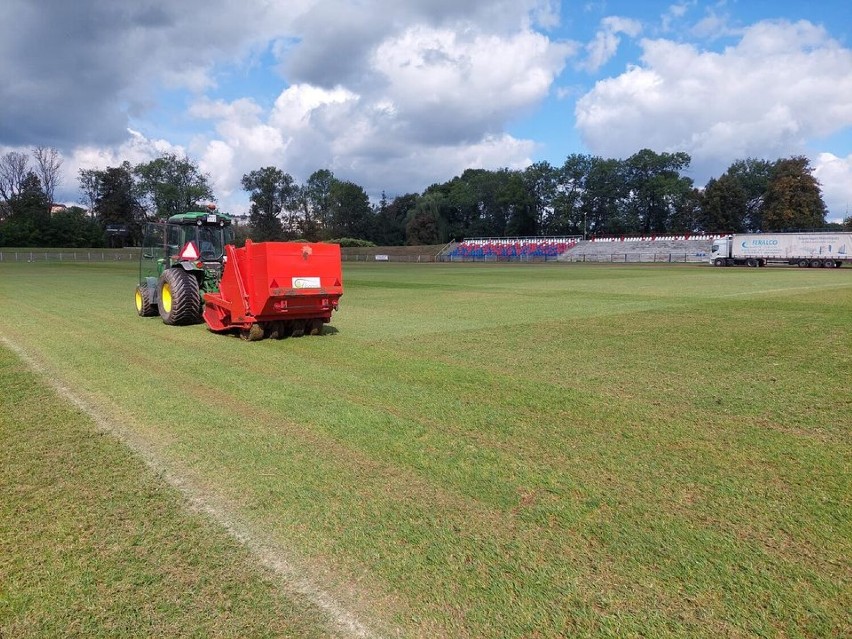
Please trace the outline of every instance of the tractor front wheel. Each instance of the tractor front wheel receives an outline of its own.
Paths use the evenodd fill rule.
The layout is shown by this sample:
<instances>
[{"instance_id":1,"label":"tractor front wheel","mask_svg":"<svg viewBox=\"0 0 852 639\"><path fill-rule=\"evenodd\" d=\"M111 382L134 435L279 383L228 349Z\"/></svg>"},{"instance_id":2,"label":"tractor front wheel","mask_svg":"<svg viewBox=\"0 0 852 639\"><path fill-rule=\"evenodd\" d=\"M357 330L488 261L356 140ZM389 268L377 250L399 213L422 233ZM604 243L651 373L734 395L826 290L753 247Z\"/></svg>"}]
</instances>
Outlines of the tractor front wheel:
<instances>
[{"instance_id":1,"label":"tractor front wheel","mask_svg":"<svg viewBox=\"0 0 852 639\"><path fill-rule=\"evenodd\" d=\"M158 315L156 304L154 300L154 291L141 285L136 287L135 296L135 304L138 315L142 317L149 317Z\"/></svg>"},{"instance_id":2,"label":"tractor front wheel","mask_svg":"<svg viewBox=\"0 0 852 639\"><path fill-rule=\"evenodd\" d=\"M164 322L169 325L186 325L199 323L202 319L199 287L199 283L195 276L181 268L170 268L163 272L158 281L157 298L159 313Z\"/></svg>"}]
</instances>

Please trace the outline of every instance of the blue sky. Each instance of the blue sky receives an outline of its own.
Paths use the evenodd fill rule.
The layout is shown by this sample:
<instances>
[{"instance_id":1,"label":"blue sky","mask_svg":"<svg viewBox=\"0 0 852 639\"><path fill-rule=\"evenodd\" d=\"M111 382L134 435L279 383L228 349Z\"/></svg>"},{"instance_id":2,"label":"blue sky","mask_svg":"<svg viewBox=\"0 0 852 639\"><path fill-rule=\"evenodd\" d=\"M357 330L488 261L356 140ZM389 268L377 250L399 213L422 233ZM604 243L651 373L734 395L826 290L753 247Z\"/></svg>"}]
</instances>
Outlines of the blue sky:
<instances>
[{"instance_id":1,"label":"blue sky","mask_svg":"<svg viewBox=\"0 0 852 639\"><path fill-rule=\"evenodd\" d=\"M116 3L111 0L7 0L0 9L0 68L7 81L0 85L0 153L48 144L62 151L64 176L59 194L68 201L78 200L76 171L148 160L163 152L187 153L210 175L221 207L239 214L248 207L240 176L261 166L276 165L303 182L314 169L329 168L339 177L361 184L372 196L422 191L428 184L448 180L468 167L519 168L543 159L559 166L571 152L624 158L644 148L690 153L690 175L699 187L739 158L807 155L822 185L832 220L845 217L852 198L852 10L842 1L684 0L665 1L439 0L292 0L277 3L198 0Z\"/></svg>"}]
</instances>

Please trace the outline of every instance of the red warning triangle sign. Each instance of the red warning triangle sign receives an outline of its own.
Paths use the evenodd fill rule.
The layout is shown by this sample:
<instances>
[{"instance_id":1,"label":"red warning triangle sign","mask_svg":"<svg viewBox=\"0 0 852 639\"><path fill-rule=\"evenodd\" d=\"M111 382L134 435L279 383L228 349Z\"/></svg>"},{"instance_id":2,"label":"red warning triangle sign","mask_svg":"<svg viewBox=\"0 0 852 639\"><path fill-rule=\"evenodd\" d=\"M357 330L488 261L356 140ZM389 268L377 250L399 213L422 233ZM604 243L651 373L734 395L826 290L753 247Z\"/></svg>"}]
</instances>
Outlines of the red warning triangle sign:
<instances>
[{"instance_id":1,"label":"red warning triangle sign","mask_svg":"<svg viewBox=\"0 0 852 639\"><path fill-rule=\"evenodd\" d=\"M195 242L189 241L184 247L180 254L180 258L183 259L195 260L199 258L199 253L197 248L194 243Z\"/></svg>"},{"instance_id":2,"label":"red warning triangle sign","mask_svg":"<svg viewBox=\"0 0 852 639\"><path fill-rule=\"evenodd\" d=\"M335 280L334 286L341 286L340 280L337 277Z\"/></svg>"},{"instance_id":3,"label":"red warning triangle sign","mask_svg":"<svg viewBox=\"0 0 852 639\"><path fill-rule=\"evenodd\" d=\"M278 288L278 284L276 279L273 279L270 284L269 286L271 289L275 289Z\"/></svg>"}]
</instances>

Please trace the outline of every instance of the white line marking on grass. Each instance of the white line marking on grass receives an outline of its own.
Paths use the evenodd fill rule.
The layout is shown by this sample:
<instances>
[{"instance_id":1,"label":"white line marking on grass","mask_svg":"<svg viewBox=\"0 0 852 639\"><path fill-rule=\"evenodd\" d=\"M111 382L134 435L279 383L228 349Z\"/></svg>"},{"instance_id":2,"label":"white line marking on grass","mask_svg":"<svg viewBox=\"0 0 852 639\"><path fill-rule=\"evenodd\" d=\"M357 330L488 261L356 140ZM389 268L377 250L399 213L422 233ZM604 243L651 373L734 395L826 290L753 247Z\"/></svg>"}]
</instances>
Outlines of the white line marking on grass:
<instances>
[{"instance_id":1,"label":"white line marking on grass","mask_svg":"<svg viewBox=\"0 0 852 639\"><path fill-rule=\"evenodd\" d=\"M844 289L850 286L847 284L829 283L831 284L824 284L808 286L800 286L783 288L765 289L743 290L730 293L724 293L714 297L725 298L741 296L770 294L791 292L810 291L833 289Z\"/></svg>"},{"instance_id":2,"label":"white line marking on grass","mask_svg":"<svg viewBox=\"0 0 852 639\"><path fill-rule=\"evenodd\" d=\"M182 494L192 508L207 515L226 530L229 534L250 551L262 564L280 577L289 591L294 591L303 596L329 616L336 630L348 636L366 639L379 639L377 635L326 592L310 580L289 561L285 557L276 543L240 522L228 505L208 494L204 494L185 480L169 472L161 462L150 445L130 430L123 428L92 404L63 384L49 369L25 349L4 336L0 336L0 342L12 351L33 371L39 375L59 394L91 418L99 431L113 436L139 456L147 466Z\"/></svg>"}]
</instances>

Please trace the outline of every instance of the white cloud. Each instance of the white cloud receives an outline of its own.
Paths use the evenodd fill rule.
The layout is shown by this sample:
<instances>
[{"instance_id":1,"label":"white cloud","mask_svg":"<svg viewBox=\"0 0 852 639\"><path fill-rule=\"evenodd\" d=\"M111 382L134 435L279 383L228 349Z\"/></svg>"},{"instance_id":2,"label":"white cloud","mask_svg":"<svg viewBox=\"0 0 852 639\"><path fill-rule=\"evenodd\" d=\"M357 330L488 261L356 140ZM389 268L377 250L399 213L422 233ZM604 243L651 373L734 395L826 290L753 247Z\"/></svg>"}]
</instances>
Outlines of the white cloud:
<instances>
[{"instance_id":1,"label":"white cloud","mask_svg":"<svg viewBox=\"0 0 852 639\"><path fill-rule=\"evenodd\" d=\"M384 98L365 103L362 98L342 89L328 91L305 85L297 85L284 90L266 119L245 118L245 110L233 105L208 103L198 107L195 112L218 117L216 128L220 138L199 147L202 169L210 172L224 207L240 209L246 205L239 183L242 175L261 166L275 165L290 173L299 181L304 181L314 171L321 168L331 169L337 176L360 183L375 197L382 188L392 195L421 189L434 182L448 179L471 167L524 167L532 161L534 143L504 134L484 134L477 139L466 141L413 141L409 124L399 119L400 108Z\"/></svg>"},{"instance_id":2,"label":"white cloud","mask_svg":"<svg viewBox=\"0 0 852 639\"><path fill-rule=\"evenodd\" d=\"M482 135L496 131L506 121L544 98L573 48L569 45L553 43L541 34L526 30L505 37L493 34L475 34L413 26L398 37L386 40L375 50L370 64L386 84L380 90L380 98L393 105L401 121L406 121L409 137L425 139L479 139Z\"/></svg>"},{"instance_id":3,"label":"white cloud","mask_svg":"<svg viewBox=\"0 0 852 639\"><path fill-rule=\"evenodd\" d=\"M843 157L839 157L831 153L819 153L813 164L815 177L822 183L823 197L829 211L827 218L831 221L840 222L848 216L852 202L852 154Z\"/></svg>"},{"instance_id":4,"label":"white cloud","mask_svg":"<svg viewBox=\"0 0 852 639\"><path fill-rule=\"evenodd\" d=\"M593 152L622 158L646 147L659 151L688 151L692 156L697 179L705 179L724 170L733 160L752 156L773 159L804 151L808 139L830 135L852 125L852 52L830 39L822 28L805 21L794 23L767 20L746 29L740 42L720 52L702 51L693 46L665 40L643 40L642 66L634 66L618 77L603 80L578 101L576 109L577 125L585 142Z\"/></svg>"},{"instance_id":5,"label":"white cloud","mask_svg":"<svg viewBox=\"0 0 852 639\"><path fill-rule=\"evenodd\" d=\"M695 37L706 39L713 39L737 35L742 33L742 29L736 29L730 25L730 17L726 15L719 15L713 12L709 12L706 16L693 26L690 31Z\"/></svg>"},{"instance_id":6,"label":"white cloud","mask_svg":"<svg viewBox=\"0 0 852 639\"><path fill-rule=\"evenodd\" d=\"M369 58L382 43L398 38L413 26L463 33L493 34L503 37L526 30L548 29L559 25L560 3L556 0L436 0L321 0L293 23L299 34L299 42L285 49L287 56L282 61L286 76L292 82L310 84L327 88L340 85L359 91L372 80L370 73L364 74Z\"/></svg>"},{"instance_id":7,"label":"white cloud","mask_svg":"<svg viewBox=\"0 0 852 639\"><path fill-rule=\"evenodd\" d=\"M637 37L642 29L640 21L616 16L610 16L601 20L600 28L592 41L585 46L587 57L579 66L589 72L596 72L616 55L621 40L618 34L624 34L630 37Z\"/></svg>"},{"instance_id":8,"label":"white cloud","mask_svg":"<svg viewBox=\"0 0 852 639\"><path fill-rule=\"evenodd\" d=\"M373 196L382 189L392 193L422 189L436 181L450 178L469 167L520 167L530 163L535 144L502 133L506 122L525 113L544 99L575 45L551 42L546 36L523 27L507 34L486 33L469 26L461 30L417 24L383 38L365 60L359 78L351 84L325 88L304 81L283 89L268 112L248 98L231 102L200 100L190 108L191 116L210 120L215 124L216 140L199 139L191 148L202 157L201 167L210 171L218 190L239 196L239 179L245 172L267 165L276 165L303 182L315 169L329 168L339 176L362 184Z\"/></svg>"},{"instance_id":9,"label":"white cloud","mask_svg":"<svg viewBox=\"0 0 852 639\"><path fill-rule=\"evenodd\" d=\"M235 149L221 140L213 140L208 143L202 153L199 163L200 171L211 176L211 185L215 194L222 200L230 204L234 201L234 195L239 186L242 174L236 174Z\"/></svg>"},{"instance_id":10,"label":"white cloud","mask_svg":"<svg viewBox=\"0 0 852 639\"><path fill-rule=\"evenodd\" d=\"M695 6L697 0L677 3L670 5L666 11L661 17L661 29L663 33L668 32L674 29L676 24L679 24L681 20L688 12L691 7Z\"/></svg>"},{"instance_id":11,"label":"white cloud","mask_svg":"<svg viewBox=\"0 0 852 639\"><path fill-rule=\"evenodd\" d=\"M674 4L669 7L669 12L672 16L680 18L684 16L688 10L690 5L694 5L696 3L694 1L689 3Z\"/></svg>"},{"instance_id":12,"label":"white cloud","mask_svg":"<svg viewBox=\"0 0 852 639\"><path fill-rule=\"evenodd\" d=\"M358 96L345 88L339 87L329 90L305 84L297 84L289 87L277 97L271 119L271 124L285 131L292 131L310 128L312 124L311 120L312 116L326 108L335 105L342 105L348 102L357 101Z\"/></svg>"}]
</instances>

